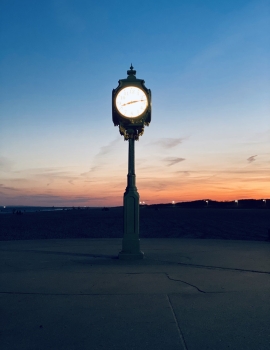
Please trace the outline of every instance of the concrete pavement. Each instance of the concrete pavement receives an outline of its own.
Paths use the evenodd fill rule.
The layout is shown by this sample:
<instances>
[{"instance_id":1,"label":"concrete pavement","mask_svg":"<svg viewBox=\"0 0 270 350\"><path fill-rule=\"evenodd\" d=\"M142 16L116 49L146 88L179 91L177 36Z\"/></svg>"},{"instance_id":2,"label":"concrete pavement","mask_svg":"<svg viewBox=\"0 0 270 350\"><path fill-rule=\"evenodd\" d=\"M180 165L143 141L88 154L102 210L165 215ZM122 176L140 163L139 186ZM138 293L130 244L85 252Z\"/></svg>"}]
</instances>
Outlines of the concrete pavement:
<instances>
[{"instance_id":1,"label":"concrete pavement","mask_svg":"<svg viewBox=\"0 0 270 350\"><path fill-rule=\"evenodd\" d=\"M69 239L62 240L7 241L0 242L1 252L1 272L0 301L1 308L0 345L2 350L89 349L145 350L182 349L196 350L213 349L221 350L225 349L266 350L270 348L270 242L216 240L184 239L141 239L141 247L146 259L138 261L122 261L116 258L121 248L121 239Z\"/></svg>"}]
</instances>

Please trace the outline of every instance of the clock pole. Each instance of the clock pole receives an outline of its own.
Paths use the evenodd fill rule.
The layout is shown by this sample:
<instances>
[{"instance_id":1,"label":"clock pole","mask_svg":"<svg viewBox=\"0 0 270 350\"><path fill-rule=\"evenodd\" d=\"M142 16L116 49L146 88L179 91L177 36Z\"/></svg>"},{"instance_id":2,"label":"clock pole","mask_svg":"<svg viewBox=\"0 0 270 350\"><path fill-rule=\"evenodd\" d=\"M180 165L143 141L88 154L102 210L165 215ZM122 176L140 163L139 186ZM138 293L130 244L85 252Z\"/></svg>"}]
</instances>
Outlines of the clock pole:
<instances>
[{"instance_id":1,"label":"clock pole","mask_svg":"<svg viewBox=\"0 0 270 350\"><path fill-rule=\"evenodd\" d=\"M136 184L135 165L135 139L136 131L131 129L128 132L129 151L128 154L128 166L127 185L126 190L124 194L124 234L122 242L122 250L119 254L119 258L128 260L141 259L143 258L144 254L140 249L139 228L139 194L137 190Z\"/></svg>"},{"instance_id":2,"label":"clock pole","mask_svg":"<svg viewBox=\"0 0 270 350\"><path fill-rule=\"evenodd\" d=\"M128 163L127 186L125 191L123 200L124 208L124 233L122 243L122 249L119 255L119 259L130 260L143 259L144 253L140 250L139 227L139 194L136 185L135 162L135 141L143 134L145 125L148 126L151 121L151 91L145 87L143 79L136 79L136 72L131 65L130 70L127 71L128 77L125 79L120 79L118 87L112 91L112 119L115 126L119 126L120 133L129 144L128 149Z\"/></svg>"}]
</instances>

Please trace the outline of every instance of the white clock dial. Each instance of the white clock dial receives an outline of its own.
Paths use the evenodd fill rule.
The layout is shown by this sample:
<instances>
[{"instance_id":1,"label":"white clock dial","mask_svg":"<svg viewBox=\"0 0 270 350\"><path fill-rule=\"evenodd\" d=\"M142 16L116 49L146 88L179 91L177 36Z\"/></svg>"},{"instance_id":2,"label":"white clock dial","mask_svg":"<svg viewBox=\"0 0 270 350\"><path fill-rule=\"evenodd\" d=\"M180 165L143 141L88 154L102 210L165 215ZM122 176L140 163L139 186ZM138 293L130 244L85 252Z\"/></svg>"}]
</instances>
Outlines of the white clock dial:
<instances>
[{"instance_id":1,"label":"white clock dial","mask_svg":"<svg viewBox=\"0 0 270 350\"><path fill-rule=\"evenodd\" d=\"M145 93L142 89L132 86L124 88L117 94L116 99L116 106L119 112L124 116L130 118L134 118L140 115L145 111L148 106L148 102L147 97Z\"/></svg>"}]
</instances>

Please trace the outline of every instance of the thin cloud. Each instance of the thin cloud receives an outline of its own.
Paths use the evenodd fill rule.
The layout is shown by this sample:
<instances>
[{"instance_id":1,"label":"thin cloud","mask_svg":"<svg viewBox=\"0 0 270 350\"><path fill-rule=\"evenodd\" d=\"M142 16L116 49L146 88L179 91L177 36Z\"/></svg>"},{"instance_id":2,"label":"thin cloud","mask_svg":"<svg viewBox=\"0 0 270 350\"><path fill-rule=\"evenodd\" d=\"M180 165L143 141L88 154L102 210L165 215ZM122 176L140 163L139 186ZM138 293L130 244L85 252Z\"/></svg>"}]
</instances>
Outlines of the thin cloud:
<instances>
[{"instance_id":1,"label":"thin cloud","mask_svg":"<svg viewBox=\"0 0 270 350\"><path fill-rule=\"evenodd\" d=\"M190 176L190 172L188 171L176 171L175 174L181 174L186 177L189 176Z\"/></svg>"},{"instance_id":2,"label":"thin cloud","mask_svg":"<svg viewBox=\"0 0 270 350\"><path fill-rule=\"evenodd\" d=\"M104 156L107 155L112 152L115 151L115 145L122 139L118 138L116 139L115 139L108 144L104 146L102 146L97 154L95 155L93 164L89 171L79 174L82 176L87 176L96 171L100 169L104 164Z\"/></svg>"},{"instance_id":3,"label":"thin cloud","mask_svg":"<svg viewBox=\"0 0 270 350\"><path fill-rule=\"evenodd\" d=\"M185 158L173 157L168 157L163 160L166 162L167 162L167 166L171 166L176 164L185 160Z\"/></svg>"},{"instance_id":4,"label":"thin cloud","mask_svg":"<svg viewBox=\"0 0 270 350\"><path fill-rule=\"evenodd\" d=\"M84 177L89 175L94 172L99 170L100 168L101 170L101 166L100 165L96 165L96 166L91 167L89 171L79 174Z\"/></svg>"},{"instance_id":5,"label":"thin cloud","mask_svg":"<svg viewBox=\"0 0 270 350\"><path fill-rule=\"evenodd\" d=\"M54 174L52 173L58 174L65 173L67 172L62 170L67 168L65 167L41 167L39 168L28 168L20 170L13 171L13 173L17 174L20 173L25 173L33 175L46 174L44 173Z\"/></svg>"},{"instance_id":6,"label":"thin cloud","mask_svg":"<svg viewBox=\"0 0 270 350\"><path fill-rule=\"evenodd\" d=\"M104 146L101 147L100 150L96 156L97 157L104 156L104 155L109 153L114 150L114 146L119 142L120 138L118 138L114 140L109 143L108 145Z\"/></svg>"},{"instance_id":7,"label":"thin cloud","mask_svg":"<svg viewBox=\"0 0 270 350\"><path fill-rule=\"evenodd\" d=\"M69 204L80 203L81 201L81 206L83 202L84 203L92 201L100 201L105 200L109 197L103 196L105 197L77 196L68 197L64 196L51 194L42 193L38 193L40 194L33 194L29 195L29 194L25 195L21 195L14 197L18 202L26 199L30 202L40 201L38 202L47 201L51 201L51 203L64 203Z\"/></svg>"},{"instance_id":8,"label":"thin cloud","mask_svg":"<svg viewBox=\"0 0 270 350\"><path fill-rule=\"evenodd\" d=\"M71 172L67 171L43 171L45 172L38 173L34 173L32 176L37 179L46 180L47 184L48 187L56 181L67 181L70 185L74 185L74 181L78 180L79 178L79 176L74 176Z\"/></svg>"},{"instance_id":9,"label":"thin cloud","mask_svg":"<svg viewBox=\"0 0 270 350\"><path fill-rule=\"evenodd\" d=\"M250 163L254 162L256 159L254 159L258 156L256 155L252 156L251 155L248 159L247 157L247 161Z\"/></svg>"},{"instance_id":10,"label":"thin cloud","mask_svg":"<svg viewBox=\"0 0 270 350\"><path fill-rule=\"evenodd\" d=\"M140 189L147 189L147 190L151 189L155 191L156 192L164 191L169 185L169 184L163 181L154 181L147 179L140 181Z\"/></svg>"},{"instance_id":11,"label":"thin cloud","mask_svg":"<svg viewBox=\"0 0 270 350\"><path fill-rule=\"evenodd\" d=\"M0 184L1 189L6 190L19 191L17 188L4 186L3 184Z\"/></svg>"},{"instance_id":12,"label":"thin cloud","mask_svg":"<svg viewBox=\"0 0 270 350\"><path fill-rule=\"evenodd\" d=\"M75 175L70 171L66 170L65 171L66 167L53 167L49 168L31 168L13 172L15 174L25 175L27 177L21 178L10 179L7 181L19 182L17 181L24 182L29 182L31 178L36 180L42 179L46 179L47 183L47 186L54 182L56 180L73 181L78 179L79 177Z\"/></svg>"},{"instance_id":13,"label":"thin cloud","mask_svg":"<svg viewBox=\"0 0 270 350\"><path fill-rule=\"evenodd\" d=\"M160 138L156 143L160 145L164 148L169 149L174 147L182 143L184 139L185 138Z\"/></svg>"},{"instance_id":14,"label":"thin cloud","mask_svg":"<svg viewBox=\"0 0 270 350\"><path fill-rule=\"evenodd\" d=\"M48 178L59 178L64 179L68 178L69 179L74 176L69 175L72 173L66 171L64 172L60 172L55 171L57 172L49 172L39 173L33 174L34 177L39 178L47 177Z\"/></svg>"}]
</instances>

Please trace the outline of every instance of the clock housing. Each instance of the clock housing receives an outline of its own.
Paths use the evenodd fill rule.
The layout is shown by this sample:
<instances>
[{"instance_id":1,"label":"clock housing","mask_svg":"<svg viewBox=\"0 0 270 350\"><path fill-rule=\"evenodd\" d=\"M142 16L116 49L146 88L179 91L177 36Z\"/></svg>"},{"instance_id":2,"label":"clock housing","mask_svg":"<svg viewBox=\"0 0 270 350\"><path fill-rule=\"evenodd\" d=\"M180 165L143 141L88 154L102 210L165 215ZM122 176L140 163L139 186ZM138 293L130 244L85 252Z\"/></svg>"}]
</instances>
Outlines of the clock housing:
<instances>
[{"instance_id":1,"label":"clock housing","mask_svg":"<svg viewBox=\"0 0 270 350\"><path fill-rule=\"evenodd\" d=\"M112 119L115 126L119 126L120 134L124 135L130 129L136 129L141 135L143 132L144 126L150 124L151 120L151 90L146 88L144 79L136 79L136 73L131 64L130 70L127 71L128 77L125 79L120 79L118 82L118 87L112 90Z\"/></svg>"}]
</instances>

